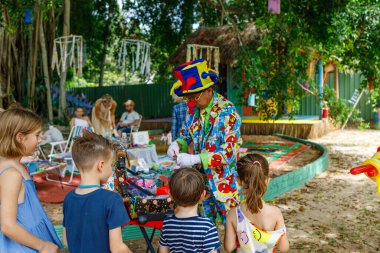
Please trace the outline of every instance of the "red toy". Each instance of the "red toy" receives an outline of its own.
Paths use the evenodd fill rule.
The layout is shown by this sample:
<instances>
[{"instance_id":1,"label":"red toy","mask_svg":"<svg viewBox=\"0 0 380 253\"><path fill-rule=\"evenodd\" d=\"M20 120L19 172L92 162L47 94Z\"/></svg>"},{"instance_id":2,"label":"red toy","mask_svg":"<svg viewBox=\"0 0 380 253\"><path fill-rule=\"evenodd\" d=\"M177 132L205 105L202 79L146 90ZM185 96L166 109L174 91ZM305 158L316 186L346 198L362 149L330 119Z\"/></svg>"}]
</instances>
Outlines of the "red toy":
<instances>
[{"instance_id":1,"label":"red toy","mask_svg":"<svg viewBox=\"0 0 380 253\"><path fill-rule=\"evenodd\" d=\"M362 166L359 166L351 169L350 172L351 174L356 175L361 173L365 173L367 177L368 177L376 182L377 188L377 192L380 198L380 146L372 158L365 161L364 161Z\"/></svg>"}]
</instances>

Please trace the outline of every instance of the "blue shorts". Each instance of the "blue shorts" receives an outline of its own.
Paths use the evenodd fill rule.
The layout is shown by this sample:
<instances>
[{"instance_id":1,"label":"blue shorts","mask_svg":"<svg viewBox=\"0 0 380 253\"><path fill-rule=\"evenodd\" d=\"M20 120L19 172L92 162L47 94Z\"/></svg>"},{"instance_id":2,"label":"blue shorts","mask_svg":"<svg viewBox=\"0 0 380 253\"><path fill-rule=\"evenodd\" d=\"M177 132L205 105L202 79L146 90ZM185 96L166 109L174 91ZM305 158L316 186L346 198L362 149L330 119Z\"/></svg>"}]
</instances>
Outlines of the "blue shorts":
<instances>
[{"instance_id":1,"label":"blue shorts","mask_svg":"<svg viewBox=\"0 0 380 253\"><path fill-rule=\"evenodd\" d=\"M119 127L117 128L118 132L119 130L123 133L130 133L131 132L131 128L129 127Z\"/></svg>"}]
</instances>

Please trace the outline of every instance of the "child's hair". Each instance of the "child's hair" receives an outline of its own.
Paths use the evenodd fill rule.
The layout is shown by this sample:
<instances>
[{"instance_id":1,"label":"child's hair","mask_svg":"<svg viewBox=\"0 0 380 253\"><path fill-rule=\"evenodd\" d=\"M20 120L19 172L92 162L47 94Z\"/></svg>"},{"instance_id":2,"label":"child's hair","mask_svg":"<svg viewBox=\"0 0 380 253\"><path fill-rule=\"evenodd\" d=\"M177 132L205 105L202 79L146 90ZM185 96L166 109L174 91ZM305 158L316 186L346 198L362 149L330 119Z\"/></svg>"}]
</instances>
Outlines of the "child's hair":
<instances>
[{"instance_id":1,"label":"child's hair","mask_svg":"<svg viewBox=\"0 0 380 253\"><path fill-rule=\"evenodd\" d=\"M179 206L185 207L189 206L193 206L198 203L205 188L205 183L202 174L198 171L192 168L182 168L175 171L172 175L169 181L169 187L171 195L175 203Z\"/></svg>"},{"instance_id":2,"label":"child's hair","mask_svg":"<svg viewBox=\"0 0 380 253\"><path fill-rule=\"evenodd\" d=\"M257 213L263 208L263 204L261 199L264 194L266 190L267 184L267 180L269 176L269 165L267 160L263 156L256 154L249 154L238 160L237 165L237 172L242 185L243 193L245 195L247 208L253 213Z\"/></svg>"},{"instance_id":3,"label":"child's hair","mask_svg":"<svg viewBox=\"0 0 380 253\"><path fill-rule=\"evenodd\" d=\"M112 96L107 93L103 95L101 99L102 99L102 102L109 103L111 103L112 99L113 99Z\"/></svg>"},{"instance_id":4,"label":"child's hair","mask_svg":"<svg viewBox=\"0 0 380 253\"><path fill-rule=\"evenodd\" d=\"M25 155L25 148L22 143L18 142L16 138L17 133L21 133L25 135L29 134L41 128L43 124L42 119L38 115L31 111L26 109L20 108L15 108L6 110L0 113L0 156L12 158Z\"/></svg>"},{"instance_id":5,"label":"child's hair","mask_svg":"<svg viewBox=\"0 0 380 253\"><path fill-rule=\"evenodd\" d=\"M114 150L114 145L109 140L99 135L91 132L85 131L84 132L82 137L76 137L72 149L72 155L75 165L80 169L78 170L83 170L90 169L99 158L104 159L110 159L111 155Z\"/></svg>"}]
</instances>

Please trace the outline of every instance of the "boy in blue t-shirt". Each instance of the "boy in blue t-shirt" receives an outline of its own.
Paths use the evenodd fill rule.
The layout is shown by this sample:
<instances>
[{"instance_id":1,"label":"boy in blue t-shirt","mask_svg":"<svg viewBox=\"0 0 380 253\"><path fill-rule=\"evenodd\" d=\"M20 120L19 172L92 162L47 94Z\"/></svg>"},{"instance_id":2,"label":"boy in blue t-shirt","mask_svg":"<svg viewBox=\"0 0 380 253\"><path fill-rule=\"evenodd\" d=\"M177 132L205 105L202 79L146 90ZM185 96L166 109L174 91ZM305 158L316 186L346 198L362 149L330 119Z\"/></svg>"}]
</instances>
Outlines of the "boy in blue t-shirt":
<instances>
[{"instance_id":1,"label":"boy in blue t-shirt","mask_svg":"<svg viewBox=\"0 0 380 253\"><path fill-rule=\"evenodd\" d=\"M159 253L180 252L216 253L220 246L217 229L210 219L198 216L198 202L204 198L206 193L205 188L205 183L202 174L198 171L192 168L183 168L174 172L170 179L169 184L170 194L177 206L174 216L164 220L161 236L159 242Z\"/></svg>"},{"instance_id":2,"label":"boy in blue t-shirt","mask_svg":"<svg viewBox=\"0 0 380 253\"><path fill-rule=\"evenodd\" d=\"M113 144L108 140L94 133L85 132L83 137L77 137L72 148L72 155L76 166L79 170L81 175L81 184L75 189L68 193L64 200L63 209L63 241L68 247L70 253L78 253L89 252L93 253L120 252L130 253L129 248L122 242L121 226L129 221L122 199L117 193L102 189L100 186L105 183L112 173L113 161Z\"/></svg>"}]
</instances>

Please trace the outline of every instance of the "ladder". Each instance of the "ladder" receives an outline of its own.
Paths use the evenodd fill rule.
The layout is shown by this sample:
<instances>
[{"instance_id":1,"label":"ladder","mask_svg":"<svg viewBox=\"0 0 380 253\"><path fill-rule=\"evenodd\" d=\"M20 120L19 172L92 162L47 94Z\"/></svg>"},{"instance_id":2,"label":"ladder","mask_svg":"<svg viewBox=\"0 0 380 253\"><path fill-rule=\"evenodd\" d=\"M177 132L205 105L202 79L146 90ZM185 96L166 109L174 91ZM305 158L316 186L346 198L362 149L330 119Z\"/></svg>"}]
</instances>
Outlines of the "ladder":
<instances>
[{"instance_id":1,"label":"ladder","mask_svg":"<svg viewBox=\"0 0 380 253\"><path fill-rule=\"evenodd\" d=\"M359 93L358 89L355 89L354 93L348 102L348 103L353 105L353 106L346 120L341 129L343 130L348 122L352 114L360 100L363 94L366 90L367 89L364 89Z\"/></svg>"}]
</instances>

